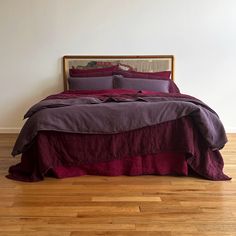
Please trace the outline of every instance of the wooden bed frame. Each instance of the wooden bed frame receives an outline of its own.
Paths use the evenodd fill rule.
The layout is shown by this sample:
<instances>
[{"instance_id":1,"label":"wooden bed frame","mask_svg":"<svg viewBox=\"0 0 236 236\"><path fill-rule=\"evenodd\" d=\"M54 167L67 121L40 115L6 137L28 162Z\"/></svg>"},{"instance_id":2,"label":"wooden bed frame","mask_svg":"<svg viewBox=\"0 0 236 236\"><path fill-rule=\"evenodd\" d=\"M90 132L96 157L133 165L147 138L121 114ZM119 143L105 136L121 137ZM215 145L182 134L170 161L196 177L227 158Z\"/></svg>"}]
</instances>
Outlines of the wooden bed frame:
<instances>
[{"instance_id":1,"label":"wooden bed frame","mask_svg":"<svg viewBox=\"0 0 236 236\"><path fill-rule=\"evenodd\" d=\"M150 72L167 71L165 70L171 71L171 79L174 80L174 55L153 55L119 56L94 56L68 55L63 56L63 69L64 91L68 90L68 85L69 69L73 67L86 67L90 63L95 63L99 62L104 64L109 63L115 64L119 63L130 66L137 71L144 72Z\"/></svg>"}]
</instances>

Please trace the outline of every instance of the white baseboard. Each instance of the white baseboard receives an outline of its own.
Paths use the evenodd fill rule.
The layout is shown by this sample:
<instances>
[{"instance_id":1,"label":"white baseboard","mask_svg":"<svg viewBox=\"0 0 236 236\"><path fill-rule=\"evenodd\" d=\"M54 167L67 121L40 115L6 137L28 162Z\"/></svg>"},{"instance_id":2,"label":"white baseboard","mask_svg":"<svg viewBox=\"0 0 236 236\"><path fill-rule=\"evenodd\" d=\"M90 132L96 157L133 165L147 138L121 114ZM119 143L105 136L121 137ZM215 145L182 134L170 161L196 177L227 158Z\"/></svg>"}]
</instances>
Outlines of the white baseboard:
<instances>
[{"instance_id":1,"label":"white baseboard","mask_svg":"<svg viewBox=\"0 0 236 236\"><path fill-rule=\"evenodd\" d=\"M0 133L19 133L21 129L22 128L17 127L13 127L5 128L0 127Z\"/></svg>"},{"instance_id":2,"label":"white baseboard","mask_svg":"<svg viewBox=\"0 0 236 236\"><path fill-rule=\"evenodd\" d=\"M226 133L236 133L236 127L225 127Z\"/></svg>"}]
</instances>

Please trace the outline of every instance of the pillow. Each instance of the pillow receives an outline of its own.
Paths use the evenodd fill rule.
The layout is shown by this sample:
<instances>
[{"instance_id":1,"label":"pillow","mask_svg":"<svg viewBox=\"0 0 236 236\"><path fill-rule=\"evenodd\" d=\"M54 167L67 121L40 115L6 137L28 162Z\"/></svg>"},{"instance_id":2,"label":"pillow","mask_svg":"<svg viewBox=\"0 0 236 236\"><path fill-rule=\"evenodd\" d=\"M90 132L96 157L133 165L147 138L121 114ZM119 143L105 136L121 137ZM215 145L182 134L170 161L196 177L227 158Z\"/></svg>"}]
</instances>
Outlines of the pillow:
<instances>
[{"instance_id":1,"label":"pillow","mask_svg":"<svg viewBox=\"0 0 236 236\"><path fill-rule=\"evenodd\" d=\"M69 86L69 90L100 90L109 89L113 89L113 77L111 76L105 76L103 77L98 77L100 78L94 77L69 77L68 80Z\"/></svg>"},{"instance_id":2,"label":"pillow","mask_svg":"<svg viewBox=\"0 0 236 236\"><path fill-rule=\"evenodd\" d=\"M170 80L163 80L165 79L159 80L155 80L139 78L126 78L122 76L114 76L114 88L126 89L145 90L168 93L169 92L169 88Z\"/></svg>"},{"instance_id":3,"label":"pillow","mask_svg":"<svg viewBox=\"0 0 236 236\"><path fill-rule=\"evenodd\" d=\"M178 87L173 80L170 79L169 82L169 93L180 93L180 91Z\"/></svg>"},{"instance_id":4,"label":"pillow","mask_svg":"<svg viewBox=\"0 0 236 236\"><path fill-rule=\"evenodd\" d=\"M121 75L124 77L129 78L139 78L146 79L163 80L167 80L168 78L169 84L169 92L172 93L180 93L180 91L176 84L175 84L173 80L170 79L171 73L171 71L150 72L144 72L130 71L120 70L116 70L114 73L114 74Z\"/></svg>"},{"instance_id":5,"label":"pillow","mask_svg":"<svg viewBox=\"0 0 236 236\"><path fill-rule=\"evenodd\" d=\"M69 73L70 77L99 77L108 76L112 76L114 71L118 69L118 65L116 65L114 66L101 68L89 69L77 69L73 68L69 69Z\"/></svg>"},{"instance_id":6,"label":"pillow","mask_svg":"<svg viewBox=\"0 0 236 236\"><path fill-rule=\"evenodd\" d=\"M155 79L170 79L171 73L171 71L167 71L153 72L145 72L129 71L121 70L117 70L113 72L115 73L113 74L121 75L127 78L138 78Z\"/></svg>"}]
</instances>

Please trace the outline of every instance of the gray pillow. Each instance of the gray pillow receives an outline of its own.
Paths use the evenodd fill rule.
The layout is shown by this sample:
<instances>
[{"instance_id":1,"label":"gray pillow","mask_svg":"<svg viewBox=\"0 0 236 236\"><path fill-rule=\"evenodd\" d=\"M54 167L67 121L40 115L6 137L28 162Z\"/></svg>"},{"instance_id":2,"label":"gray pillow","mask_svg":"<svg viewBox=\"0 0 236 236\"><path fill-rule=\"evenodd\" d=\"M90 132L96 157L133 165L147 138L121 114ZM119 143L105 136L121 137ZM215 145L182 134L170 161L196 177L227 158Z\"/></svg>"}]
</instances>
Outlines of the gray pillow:
<instances>
[{"instance_id":1,"label":"gray pillow","mask_svg":"<svg viewBox=\"0 0 236 236\"><path fill-rule=\"evenodd\" d=\"M118 75L119 76L114 76L114 88L126 89L145 90L151 91L164 92L169 93L169 81L167 80L148 79L138 78L126 78L122 76Z\"/></svg>"},{"instance_id":2,"label":"gray pillow","mask_svg":"<svg viewBox=\"0 0 236 236\"><path fill-rule=\"evenodd\" d=\"M113 77L111 76L107 76L103 77L69 77L68 80L69 86L69 90L100 90L109 89L113 89Z\"/></svg>"}]
</instances>

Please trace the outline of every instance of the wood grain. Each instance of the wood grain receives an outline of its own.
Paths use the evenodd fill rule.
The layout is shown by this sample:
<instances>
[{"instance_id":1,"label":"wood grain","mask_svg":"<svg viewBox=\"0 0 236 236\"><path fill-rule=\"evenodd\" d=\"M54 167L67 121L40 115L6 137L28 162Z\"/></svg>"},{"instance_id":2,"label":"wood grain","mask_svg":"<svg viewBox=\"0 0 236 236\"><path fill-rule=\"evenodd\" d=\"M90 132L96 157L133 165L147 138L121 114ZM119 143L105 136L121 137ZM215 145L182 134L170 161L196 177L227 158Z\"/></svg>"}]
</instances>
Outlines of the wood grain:
<instances>
[{"instance_id":1,"label":"wood grain","mask_svg":"<svg viewBox=\"0 0 236 236\"><path fill-rule=\"evenodd\" d=\"M27 183L14 181L5 178L9 166L19 162L19 158L11 158L10 153L16 138L15 134L0 134L0 232L0 236L83 236L105 235L110 236L141 236L145 235L156 236L190 236L216 236L220 235L229 236L236 236L236 181L236 134L228 134L229 142L222 151L225 163L225 173L232 177L232 181L210 181L198 178L188 177L156 176L119 177L89 176L61 179L46 178L43 182Z\"/></svg>"}]
</instances>

